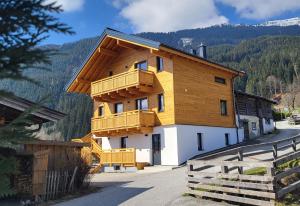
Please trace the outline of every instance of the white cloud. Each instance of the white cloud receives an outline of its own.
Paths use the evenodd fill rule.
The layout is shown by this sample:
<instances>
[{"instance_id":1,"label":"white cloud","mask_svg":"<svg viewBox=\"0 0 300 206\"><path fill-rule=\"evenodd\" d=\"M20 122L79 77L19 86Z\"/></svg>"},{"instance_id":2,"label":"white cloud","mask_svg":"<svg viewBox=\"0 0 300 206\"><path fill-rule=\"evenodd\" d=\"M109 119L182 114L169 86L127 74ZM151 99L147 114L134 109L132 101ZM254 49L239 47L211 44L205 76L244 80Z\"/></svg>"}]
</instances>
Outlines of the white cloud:
<instances>
[{"instance_id":1,"label":"white cloud","mask_svg":"<svg viewBox=\"0 0 300 206\"><path fill-rule=\"evenodd\" d=\"M46 0L45 3L49 3L56 2L56 5L61 5L63 10L66 12L78 11L79 10L83 7L84 1L85 0Z\"/></svg>"},{"instance_id":2,"label":"white cloud","mask_svg":"<svg viewBox=\"0 0 300 206\"><path fill-rule=\"evenodd\" d=\"M219 16L214 0L151 0L113 0L112 2L114 6L120 10L120 14L123 18L127 19L132 26L135 32L144 32L148 31L157 32L167 32L190 28L198 28L221 24L228 23L228 19L220 14Z\"/></svg>"},{"instance_id":3,"label":"white cloud","mask_svg":"<svg viewBox=\"0 0 300 206\"><path fill-rule=\"evenodd\" d=\"M234 7L237 13L242 17L250 19L264 19L279 15L285 12L292 11L294 11L300 9L300 0L216 0L223 3L224 4Z\"/></svg>"}]
</instances>

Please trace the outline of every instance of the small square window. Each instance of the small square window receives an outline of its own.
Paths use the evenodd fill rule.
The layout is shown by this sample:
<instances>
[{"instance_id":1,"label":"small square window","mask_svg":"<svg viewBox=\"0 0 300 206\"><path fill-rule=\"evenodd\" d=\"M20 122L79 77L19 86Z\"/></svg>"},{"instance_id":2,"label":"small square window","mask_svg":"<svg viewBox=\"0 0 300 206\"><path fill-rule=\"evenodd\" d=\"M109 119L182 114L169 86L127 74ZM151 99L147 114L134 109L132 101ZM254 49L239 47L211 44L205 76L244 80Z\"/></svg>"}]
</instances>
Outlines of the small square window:
<instances>
[{"instance_id":1,"label":"small square window","mask_svg":"<svg viewBox=\"0 0 300 206\"><path fill-rule=\"evenodd\" d=\"M147 61L142 61L135 64L135 69L137 69L147 71L148 65L147 66Z\"/></svg>"},{"instance_id":2,"label":"small square window","mask_svg":"<svg viewBox=\"0 0 300 206\"><path fill-rule=\"evenodd\" d=\"M157 72L161 72L163 69L164 68L163 59L162 57L156 57L157 65Z\"/></svg>"},{"instance_id":3,"label":"small square window","mask_svg":"<svg viewBox=\"0 0 300 206\"><path fill-rule=\"evenodd\" d=\"M228 112L227 114L227 101L225 100L220 100L220 104L221 114L223 116L227 116Z\"/></svg>"},{"instance_id":4,"label":"small square window","mask_svg":"<svg viewBox=\"0 0 300 206\"><path fill-rule=\"evenodd\" d=\"M219 77L215 77L215 82L222 84L226 84L226 80L223 78Z\"/></svg>"}]
</instances>

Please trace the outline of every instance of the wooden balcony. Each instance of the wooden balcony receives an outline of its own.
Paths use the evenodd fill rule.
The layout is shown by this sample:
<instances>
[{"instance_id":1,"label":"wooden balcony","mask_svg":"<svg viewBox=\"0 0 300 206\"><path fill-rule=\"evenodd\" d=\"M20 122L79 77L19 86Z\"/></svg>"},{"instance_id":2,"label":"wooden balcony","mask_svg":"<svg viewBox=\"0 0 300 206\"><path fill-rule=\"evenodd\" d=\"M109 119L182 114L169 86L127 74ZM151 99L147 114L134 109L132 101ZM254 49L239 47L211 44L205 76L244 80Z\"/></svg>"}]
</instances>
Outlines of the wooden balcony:
<instances>
[{"instance_id":1,"label":"wooden balcony","mask_svg":"<svg viewBox=\"0 0 300 206\"><path fill-rule=\"evenodd\" d=\"M113 136L133 134L140 133L150 133L153 131L153 127L155 122L155 113L151 111L134 110L134 111L125 112L104 117L92 118L91 128L92 132L98 136Z\"/></svg>"},{"instance_id":2,"label":"wooden balcony","mask_svg":"<svg viewBox=\"0 0 300 206\"><path fill-rule=\"evenodd\" d=\"M114 164L119 164L123 166L135 166L136 164L136 152L135 148L122 148L124 149L119 149L103 150L101 154L101 165L107 165L107 164L111 166Z\"/></svg>"},{"instance_id":3,"label":"wooden balcony","mask_svg":"<svg viewBox=\"0 0 300 206\"><path fill-rule=\"evenodd\" d=\"M135 70L116 75L103 79L96 81L91 83L91 97L100 101L105 102L109 102L116 101L129 98L134 98L145 94L146 93L151 93L153 88L154 76L153 72L139 70Z\"/></svg>"}]
</instances>

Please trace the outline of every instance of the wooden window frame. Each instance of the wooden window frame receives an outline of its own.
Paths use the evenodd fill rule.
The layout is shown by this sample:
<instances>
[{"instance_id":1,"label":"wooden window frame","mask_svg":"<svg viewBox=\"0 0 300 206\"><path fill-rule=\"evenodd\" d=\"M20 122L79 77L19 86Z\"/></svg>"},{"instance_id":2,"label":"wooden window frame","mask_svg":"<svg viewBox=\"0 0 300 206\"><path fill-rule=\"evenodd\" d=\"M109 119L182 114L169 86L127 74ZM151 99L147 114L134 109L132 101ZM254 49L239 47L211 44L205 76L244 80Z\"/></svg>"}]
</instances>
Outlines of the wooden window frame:
<instances>
[{"instance_id":1,"label":"wooden window frame","mask_svg":"<svg viewBox=\"0 0 300 206\"><path fill-rule=\"evenodd\" d=\"M98 117L103 117L104 115L104 106L102 105L101 104L98 108Z\"/></svg>"},{"instance_id":2,"label":"wooden window frame","mask_svg":"<svg viewBox=\"0 0 300 206\"><path fill-rule=\"evenodd\" d=\"M156 60L157 72L162 72L164 69L164 59L162 57L158 56L157 55Z\"/></svg>"},{"instance_id":3,"label":"wooden window frame","mask_svg":"<svg viewBox=\"0 0 300 206\"><path fill-rule=\"evenodd\" d=\"M158 94L158 112L164 112L165 110L165 101L164 94L162 93L160 94ZM162 98L162 103L161 100L161 96Z\"/></svg>"},{"instance_id":4,"label":"wooden window frame","mask_svg":"<svg viewBox=\"0 0 300 206\"><path fill-rule=\"evenodd\" d=\"M226 85L226 79L221 77L215 76L214 80L216 81L214 82L221 84Z\"/></svg>"},{"instance_id":5,"label":"wooden window frame","mask_svg":"<svg viewBox=\"0 0 300 206\"><path fill-rule=\"evenodd\" d=\"M143 61L138 62L134 64L134 68L139 70L148 71L148 61L147 60L143 60ZM146 69L145 70L140 68L138 68L138 64L139 65L143 63L146 63Z\"/></svg>"},{"instance_id":6,"label":"wooden window frame","mask_svg":"<svg viewBox=\"0 0 300 206\"><path fill-rule=\"evenodd\" d=\"M124 112L124 104L122 102L118 102L114 104L114 113L117 114ZM122 105L122 112L117 112L117 105L120 104Z\"/></svg>"},{"instance_id":7,"label":"wooden window frame","mask_svg":"<svg viewBox=\"0 0 300 206\"><path fill-rule=\"evenodd\" d=\"M149 102L148 97L142 97L144 98L139 98L135 100L135 106L136 110L146 111L149 110ZM140 109L139 110L138 105L139 100L141 102L140 100L147 100L147 109ZM139 105L140 107L142 106L140 105Z\"/></svg>"},{"instance_id":8,"label":"wooden window frame","mask_svg":"<svg viewBox=\"0 0 300 206\"><path fill-rule=\"evenodd\" d=\"M220 110L221 116L228 116L228 113L227 100L225 100L221 99L220 102ZM225 111L223 113L223 108L222 108L224 103L225 107Z\"/></svg>"}]
</instances>

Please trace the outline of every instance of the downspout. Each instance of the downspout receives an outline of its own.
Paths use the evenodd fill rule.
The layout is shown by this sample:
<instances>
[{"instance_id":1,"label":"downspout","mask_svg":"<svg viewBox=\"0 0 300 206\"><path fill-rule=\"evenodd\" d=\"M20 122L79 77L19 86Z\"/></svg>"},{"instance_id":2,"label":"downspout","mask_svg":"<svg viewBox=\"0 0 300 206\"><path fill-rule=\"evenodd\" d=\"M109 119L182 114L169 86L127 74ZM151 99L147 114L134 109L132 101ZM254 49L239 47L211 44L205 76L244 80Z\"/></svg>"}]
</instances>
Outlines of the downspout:
<instances>
[{"instance_id":1,"label":"downspout","mask_svg":"<svg viewBox=\"0 0 300 206\"><path fill-rule=\"evenodd\" d=\"M234 108L234 118L236 130L237 144L239 144L240 143L239 139L239 135L238 128L239 128L238 124L240 121L240 117L236 103L235 98L234 85L234 81L233 83L234 78L238 76L237 74L231 81L232 87L233 102ZM238 116L238 123L236 120L236 116Z\"/></svg>"}]
</instances>

